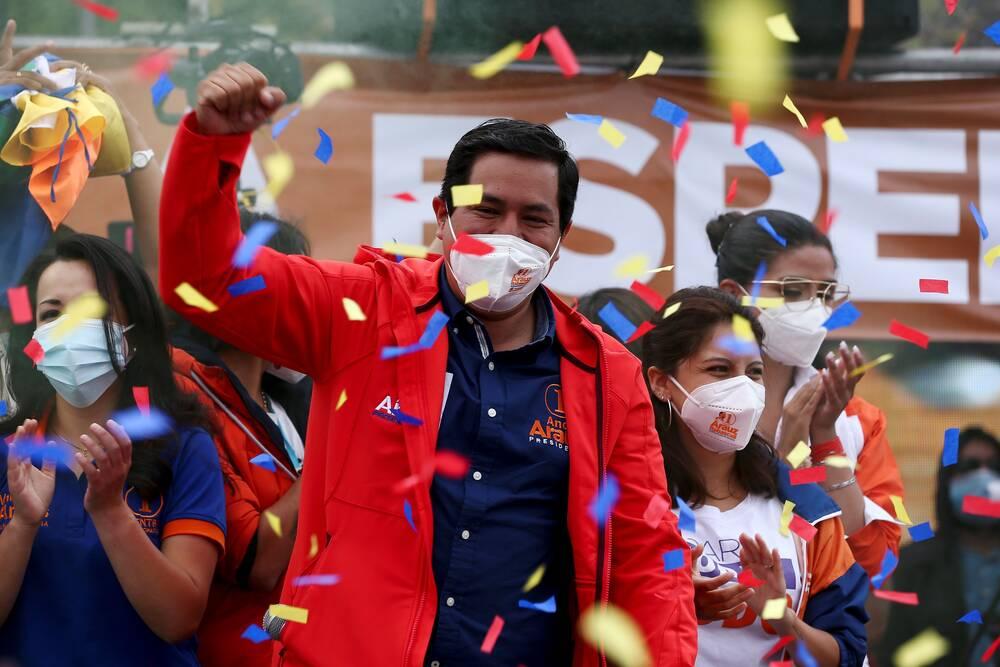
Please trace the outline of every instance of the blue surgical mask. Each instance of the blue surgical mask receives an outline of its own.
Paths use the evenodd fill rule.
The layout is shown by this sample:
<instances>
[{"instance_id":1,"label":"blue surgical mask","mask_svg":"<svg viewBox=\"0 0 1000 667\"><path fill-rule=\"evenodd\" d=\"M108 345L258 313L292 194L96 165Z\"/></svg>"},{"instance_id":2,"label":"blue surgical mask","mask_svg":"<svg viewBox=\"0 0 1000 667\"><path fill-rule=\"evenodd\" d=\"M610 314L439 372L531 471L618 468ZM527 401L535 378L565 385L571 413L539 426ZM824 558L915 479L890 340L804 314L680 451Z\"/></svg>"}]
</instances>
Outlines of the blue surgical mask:
<instances>
[{"instance_id":1,"label":"blue surgical mask","mask_svg":"<svg viewBox=\"0 0 1000 667\"><path fill-rule=\"evenodd\" d=\"M104 321L100 319L85 319L77 326L56 341L55 331L65 316L36 328L33 336L44 352L44 356L37 366L57 392L71 405L78 408L88 407L97 401L117 379L118 374L112 362L105 334ZM128 360L127 345L124 334L129 329L116 322L112 322L113 344L119 368L124 368Z\"/></svg>"},{"instance_id":2,"label":"blue surgical mask","mask_svg":"<svg viewBox=\"0 0 1000 667\"><path fill-rule=\"evenodd\" d=\"M967 496L975 496L987 498L994 501L1000 500L1000 476L994 471L985 467L981 467L976 470L954 478L951 482L949 488L949 497L955 514L961 522L971 526L993 526L1000 520L992 517L966 514L962 512L963 499Z\"/></svg>"}]
</instances>

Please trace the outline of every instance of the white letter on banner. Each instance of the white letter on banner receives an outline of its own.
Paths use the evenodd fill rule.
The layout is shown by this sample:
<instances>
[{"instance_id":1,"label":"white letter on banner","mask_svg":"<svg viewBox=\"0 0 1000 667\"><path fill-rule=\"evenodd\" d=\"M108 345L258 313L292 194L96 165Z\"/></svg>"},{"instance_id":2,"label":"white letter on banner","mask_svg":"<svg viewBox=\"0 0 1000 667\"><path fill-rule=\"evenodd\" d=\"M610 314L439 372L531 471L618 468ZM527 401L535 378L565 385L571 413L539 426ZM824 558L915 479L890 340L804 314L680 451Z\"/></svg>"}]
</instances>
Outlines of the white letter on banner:
<instances>
[{"instance_id":1,"label":"white letter on banner","mask_svg":"<svg viewBox=\"0 0 1000 667\"><path fill-rule=\"evenodd\" d=\"M878 241L880 234L953 236L959 231L959 198L955 195L879 192L879 171L916 172L962 172L966 171L965 132L960 130L921 130L850 127L849 141L841 143L827 141L830 208L840 211L829 233L840 265L840 279L850 285L853 299L859 301L905 302L935 301L964 303L968 301L968 266L965 260L878 257ZM919 292L919 278L947 279L950 285L949 295L930 296Z\"/></svg>"},{"instance_id":2,"label":"white letter on banner","mask_svg":"<svg viewBox=\"0 0 1000 667\"><path fill-rule=\"evenodd\" d=\"M980 241L980 250L978 262L979 272L979 303L984 304L1000 304L1000 261L994 263L991 269L982 258L984 254L991 248L1000 243L1000 172L1000 132L994 131L980 131L979 136L979 201L977 206L990 232L989 239Z\"/></svg>"},{"instance_id":3,"label":"white letter on banner","mask_svg":"<svg viewBox=\"0 0 1000 667\"><path fill-rule=\"evenodd\" d=\"M742 147L733 145L733 128L729 123L705 122L691 122L690 138L675 169L675 198L674 234L675 288L699 285L716 285L715 258L704 229L707 222L722 212L732 210L724 204L728 185L725 181L726 165L755 165L743 148L764 140L786 170L770 179L771 191L768 198L759 208L788 210L811 220L818 211L822 185L820 166L808 148L788 133L769 127L753 126L749 128Z\"/></svg>"}]
</instances>

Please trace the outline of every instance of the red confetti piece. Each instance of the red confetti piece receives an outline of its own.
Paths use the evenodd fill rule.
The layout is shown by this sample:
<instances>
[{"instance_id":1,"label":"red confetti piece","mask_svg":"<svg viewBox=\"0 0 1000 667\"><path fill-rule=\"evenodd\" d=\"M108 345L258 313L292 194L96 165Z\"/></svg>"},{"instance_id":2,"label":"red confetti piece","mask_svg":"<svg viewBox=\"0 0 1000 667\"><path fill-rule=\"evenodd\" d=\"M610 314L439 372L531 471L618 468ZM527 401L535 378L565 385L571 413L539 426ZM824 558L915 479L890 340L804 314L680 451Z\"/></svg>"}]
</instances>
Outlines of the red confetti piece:
<instances>
[{"instance_id":1,"label":"red confetti piece","mask_svg":"<svg viewBox=\"0 0 1000 667\"><path fill-rule=\"evenodd\" d=\"M36 339L32 339L25 347L23 351L37 365L44 357L44 350Z\"/></svg>"},{"instance_id":2,"label":"red confetti piece","mask_svg":"<svg viewBox=\"0 0 1000 667\"><path fill-rule=\"evenodd\" d=\"M762 656L762 660L767 658L772 655L773 655L782 649L793 641L794 641L794 637L790 636L784 636L779 639L771 648L767 653Z\"/></svg>"},{"instance_id":3,"label":"red confetti piece","mask_svg":"<svg viewBox=\"0 0 1000 667\"><path fill-rule=\"evenodd\" d=\"M675 130L672 151L672 159L674 163L677 163L686 144L690 133L690 123L686 121L677 133Z\"/></svg>"},{"instance_id":4,"label":"red confetti piece","mask_svg":"<svg viewBox=\"0 0 1000 667\"><path fill-rule=\"evenodd\" d=\"M392 195L392 197L402 201L413 203L417 201L417 200L413 195L408 192L403 192Z\"/></svg>"},{"instance_id":5,"label":"red confetti piece","mask_svg":"<svg viewBox=\"0 0 1000 667\"><path fill-rule=\"evenodd\" d=\"M575 76L579 73L580 69L577 59L569 44L557 26L554 26L545 31L542 37L545 43L564 76L569 77Z\"/></svg>"},{"instance_id":6,"label":"red confetti piece","mask_svg":"<svg viewBox=\"0 0 1000 667\"><path fill-rule=\"evenodd\" d=\"M953 54L957 55L962 48L966 39L966 35L967 33L963 31L959 36L956 41L953 47Z\"/></svg>"},{"instance_id":7,"label":"red confetti piece","mask_svg":"<svg viewBox=\"0 0 1000 667\"><path fill-rule=\"evenodd\" d=\"M807 521L801 518L800 516L793 514L792 518L789 525L789 529L807 542L811 541L818 531L818 529Z\"/></svg>"},{"instance_id":8,"label":"red confetti piece","mask_svg":"<svg viewBox=\"0 0 1000 667\"><path fill-rule=\"evenodd\" d=\"M947 12L949 16L953 15L957 7L959 0L944 0L944 4Z\"/></svg>"},{"instance_id":9,"label":"red confetti piece","mask_svg":"<svg viewBox=\"0 0 1000 667\"><path fill-rule=\"evenodd\" d=\"M646 509L643 514L643 518L647 525L652 529L656 529L659 525L666 513L670 508L670 503L658 494L651 497Z\"/></svg>"},{"instance_id":10,"label":"red confetti piece","mask_svg":"<svg viewBox=\"0 0 1000 667\"><path fill-rule=\"evenodd\" d=\"M148 416L150 413L149 387L133 387L133 397L138 408L141 413Z\"/></svg>"},{"instance_id":11,"label":"red confetti piece","mask_svg":"<svg viewBox=\"0 0 1000 667\"><path fill-rule=\"evenodd\" d=\"M657 311L664 305L665 299L658 292L647 285L638 281L633 281L630 287L631 290L653 309Z\"/></svg>"},{"instance_id":12,"label":"red confetti piece","mask_svg":"<svg viewBox=\"0 0 1000 667\"><path fill-rule=\"evenodd\" d=\"M32 321L33 317L30 306L28 295L27 286L17 286L19 287L8 288L7 293L9 306L14 324L24 324Z\"/></svg>"},{"instance_id":13,"label":"red confetti piece","mask_svg":"<svg viewBox=\"0 0 1000 667\"><path fill-rule=\"evenodd\" d=\"M457 252L465 254L481 256L488 254L495 249L489 244L474 238L463 232L458 237L456 241L451 248L452 252Z\"/></svg>"},{"instance_id":14,"label":"red confetti piece","mask_svg":"<svg viewBox=\"0 0 1000 667\"><path fill-rule=\"evenodd\" d=\"M929 340L929 336L921 331L907 326L894 319L890 322L889 331L890 334L908 341L924 349L928 349Z\"/></svg>"},{"instance_id":15,"label":"red confetti piece","mask_svg":"<svg viewBox=\"0 0 1000 667\"><path fill-rule=\"evenodd\" d=\"M933 279L919 279L919 291L922 293L934 293L949 294L949 280Z\"/></svg>"},{"instance_id":16,"label":"red confetti piece","mask_svg":"<svg viewBox=\"0 0 1000 667\"><path fill-rule=\"evenodd\" d=\"M1000 501L994 501L983 497L967 495L963 498L962 511L967 514L996 518L1000 518Z\"/></svg>"},{"instance_id":17,"label":"red confetti piece","mask_svg":"<svg viewBox=\"0 0 1000 667\"><path fill-rule=\"evenodd\" d=\"M481 652L488 654L492 652L495 645L503 628L504 624L503 618L499 616L495 616L481 645Z\"/></svg>"},{"instance_id":18,"label":"red confetti piece","mask_svg":"<svg viewBox=\"0 0 1000 667\"><path fill-rule=\"evenodd\" d=\"M737 578L737 582L748 588L754 588L759 586L764 583L763 580L759 579L755 576L750 568L746 568L741 571Z\"/></svg>"},{"instance_id":19,"label":"red confetti piece","mask_svg":"<svg viewBox=\"0 0 1000 667\"><path fill-rule=\"evenodd\" d=\"M726 205L731 205L735 199L737 192L738 182L738 178L734 178L730 184L726 195L725 200Z\"/></svg>"},{"instance_id":20,"label":"red confetti piece","mask_svg":"<svg viewBox=\"0 0 1000 667\"><path fill-rule=\"evenodd\" d=\"M795 469L789 471L790 483L793 485L798 485L812 483L819 483L825 481L826 477L826 467L823 465L810 467Z\"/></svg>"},{"instance_id":21,"label":"red confetti piece","mask_svg":"<svg viewBox=\"0 0 1000 667\"><path fill-rule=\"evenodd\" d=\"M133 67L133 70L137 77L150 80L157 80L161 75L170 71L173 65L174 55L170 50L163 49L146 56L137 61Z\"/></svg>"},{"instance_id":22,"label":"red confetti piece","mask_svg":"<svg viewBox=\"0 0 1000 667\"><path fill-rule=\"evenodd\" d=\"M808 136L823 136L825 132L822 125L826 120L826 116L821 113L815 113L810 116L807 126L804 130Z\"/></svg>"},{"instance_id":23,"label":"red confetti piece","mask_svg":"<svg viewBox=\"0 0 1000 667\"><path fill-rule=\"evenodd\" d=\"M467 458L453 452L447 450L443 450L435 453L434 469L437 473L445 477L458 479L464 477L468 471L470 463Z\"/></svg>"},{"instance_id":24,"label":"red confetti piece","mask_svg":"<svg viewBox=\"0 0 1000 667\"><path fill-rule=\"evenodd\" d=\"M981 662L985 664L990 661L1000 645L1000 636L998 636L986 650L981 657Z\"/></svg>"},{"instance_id":25,"label":"red confetti piece","mask_svg":"<svg viewBox=\"0 0 1000 667\"><path fill-rule=\"evenodd\" d=\"M823 222L819 226L820 231L825 235L829 235L829 231L840 212L835 209L828 209L825 214Z\"/></svg>"},{"instance_id":26,"label":"red confetti piece","mask_svg":"<svg viewBox=\"0 0 1000 667\"><path fill-rule=\"evenodd\" d=\"M644 335L654 328L655 325L648 321L646 321L639 325L633 333L625 342L627 343L631 343Z\"/></svg>"},{"instance_id":27,"label":"red confetti piece","mask_svg":"<svg viewBox=\"0 0 1000 667\"><path fill-rule=\"evenodd\" d=\"M91 0L73 0L76 5L88 11L105 20L112 22L117 21L119 17L118 10Z\"/></svg>"},{"instance_id":28,"label":"red confetti piece","mask_svg":"<svg viewBox=\"0 0 1000 667\"><path fill-rule=\"evenodd\" d=\"M914 592L908 592L888 591L875 588L874 593L875 597L898 603L914 606L919 605L918 594Z\"/></svg>"},{"instance_id":29,"label":"red confetti piece","mask_svg":"<svg viewBox=\"0 0 1000 667\"><path fill-rule=\"evenodd\" d=\"M528 42L517 57L517 60L524 61L533 59L536 53L542 37L541 33L539 33Z\"/></svg>"},{"instance_id":30,"label":"red confetti piece","mask_svg":"<svg viewBox=\"0 0 1000 667\"><path fill-rule=\"evenodd\" d=\"M744 102L733 101L730 106L733 128L733 139L734 145L739 146L743 145L745 131L750 121L750 113L748 104Z\"/></svg>"},{"instance_id":31,"label":"red confetti piece","mask_svg":"<svg viewBox=\"0 0 1000 667\"><path fill-rule=\"evenodd\" d=\"M130 254L134 254L134 226L130 226L125 229L124 243L126 251Z\"/></svg>"},{"instance_id":32,"label":"red confetti piece","mask_svg":"<svg viewBox=\"0 0 1000 667\"><path fill-rule=\"evenodd\" d=\"M791 660L784 660L782 661L772 661L769 663L769 667L794 667L794 662Z\"/></svg>"}]
</instances>

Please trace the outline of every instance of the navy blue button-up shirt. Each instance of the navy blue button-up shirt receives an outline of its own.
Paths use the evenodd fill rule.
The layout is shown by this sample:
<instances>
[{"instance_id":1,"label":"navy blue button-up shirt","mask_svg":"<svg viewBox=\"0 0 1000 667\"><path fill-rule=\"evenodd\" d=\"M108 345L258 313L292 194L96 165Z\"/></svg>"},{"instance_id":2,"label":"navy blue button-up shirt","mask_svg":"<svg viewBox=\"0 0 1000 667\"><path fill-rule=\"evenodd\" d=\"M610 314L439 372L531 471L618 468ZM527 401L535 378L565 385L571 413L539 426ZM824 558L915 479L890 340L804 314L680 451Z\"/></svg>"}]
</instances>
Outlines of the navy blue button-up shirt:
<instances>
[{"instance_id":1,"label":"navy blue button-up shirt","mask_svg":"<svg viewBox=\"0 0 1000 667\"><path fill-rule=\"evenodd\" d=\"M538 320L532 343L516 350L495 353L484 325L451 292L443 266L439 278L443 312L448 316L449 353L447 365L446 396L436 447L453 451L471 461L469 471L462 480L436 476L430 490L434 516L433 570L438 591L437 620L425 663L447 667L471 665L524 665L528 667L570 665L572 634L567 607L572 567L566 523L569 461L553 309L548 296L540 289L532 297ZM491 655L479 650L496 615L504 619L503 629ZM547 568L540 584L528 592L522 592L527 580L543 564ZM555 598L555 614L524 606L521 601L540 603Z\"/></svg>"}]
</instances>

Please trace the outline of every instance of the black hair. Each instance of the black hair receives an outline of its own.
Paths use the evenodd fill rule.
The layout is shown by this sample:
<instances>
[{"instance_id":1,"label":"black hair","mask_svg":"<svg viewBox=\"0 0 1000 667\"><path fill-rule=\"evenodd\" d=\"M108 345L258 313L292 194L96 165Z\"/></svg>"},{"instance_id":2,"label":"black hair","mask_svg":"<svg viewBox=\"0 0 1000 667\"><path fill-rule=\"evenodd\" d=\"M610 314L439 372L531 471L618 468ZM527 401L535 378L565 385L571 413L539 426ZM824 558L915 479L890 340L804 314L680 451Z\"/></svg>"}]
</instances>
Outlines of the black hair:
<instances>
[{"instance_id":1,"label":"black hair","mask_svg":"<svg viewBox=\"0 0 1000 667\"><path fill-rule=\"evenodd\" d=\"M938 539L947 541L951 540L954 533L961 527L967 527L959 519L951 503L949 492L950 486L955 474L955 466L945 466L939 457L935 503L938 527ZM958 439L958 454L960 458L962 451L968 443L975 441L983 442L992 447L996 455L1000 457L1000 442L993 434L979 426L969 426L960 431Z\"/></svg>"},{"instance_id":2,"label":"black hair","mask_svg":"<svg viewBox=\"0 0 1000 667\"><path fill-rule=\"evenodd\" d=\"M31 321L12 326L9 350L18 352L9 355L11 370L9 386L16 407L11 415L0 423L0 428L5 434L12 432L26 419L40 419L53 403L56 391L25 353L19 353L32 339L35 328L35 307L39 279L45 270L57 261L84 261L94 271L98 293L108 305L109 312L104 320L105 337L109 352L113 352L114 338L113 320L131 323L132 327L125 335L132 357L124 367L119 366L116 354L111 353L111 361L121 380L121 389L117 409L134 408L133 387L148 387L150 403L173 420L178 426L211 428L206 413L196 397L181 390L176 383L167 338L164 312L155 287L147 274L131 255L108 239L86 234L75 234L61 239L43 250L28 267L21 283L27 286L33 316ZM167 492L172 480L172 455L177 444L174 437L134 442L132 462L126 481L146 500ZM124 312L115 312L119 304Z\"/></svg>"},{"instance_id":3,"label":"black hair","mask_svg":"<svg viewBox=\"0 0 1000 667\"><path fill-rule=\"evenodd\" d=\"M633 291L625 288L602 288L586 294L580 297L577 308L578 312L591 322L599 325L610 335L621 342L637 357L641 357L642 345L642 338L638 339L629 343L620 339L615 331L604 323L599 316L599 311L611 302L630 322L637 326L651 318L655 313L654 309Z\"/></svg>"},{"instance_id":4,"label":"black hair","mask_svg":"<svg viewBox=\"0 0 1000 667\"><path fill-rule=\"evenodd\" d=\"M717 279L718 283L730 278L745 288L752 282L760 264L764 262L770 264L775 256L787 251L804 246L819 246L828 250L836 263L836 258L829 238L808 220L791 212L767 209L744 213L736 211L720 215L707 223L706 230L712 250L716 255ZM776 233L786 241L786 245L782 245L756 221L761 217L765 217Z\"/></svg>"},{"instance_id":5,"label":"black hair","mask_svg":"<svg viewBox=\"0 0 1000 667\"><path fill-rule=\"evenodd\" d=\"M464 134L451 151L447 162L440 195L446 204L449 214L453 214L455 209L451 196L452 186L468 184L475 160L485 154L493 152L511 154L550 162L558 166L558 199L560 232L564 234L572 218L579 181L579 172L576 162L566 149L565 143L548 125L513 119L495 118L486 121Z\"/></svg>"},{"instance_id":6,"label":"black hair","mask_svg":"<svg viewBox=\"0 0 1000 667\"><path fill-rule=\"evenodd\" d=\"M749 320L758 345L763 341L764 333L753 312L734 297L716 288L703 286L679 290L668 299L664 307L653 319L656 326L642 337L642 361L647 383L649 368L654 366L664 373L673 376L682 362L694 355L711 337L713 329L721 323L731 323L736 314ZM679 416L671 414L670 403L656 399L651 387L656 424L668 478L668 488L673 496L680 496L693 506L704 505L707 494L703 475L681 441ZM769 498L777 495L777 458L770 444L755 432L746 447L736 453L734 473L737 479L749 493ZM680 302L680 308L665 320L662 315L666 308Z\"/></svg>"}]
</instances>

